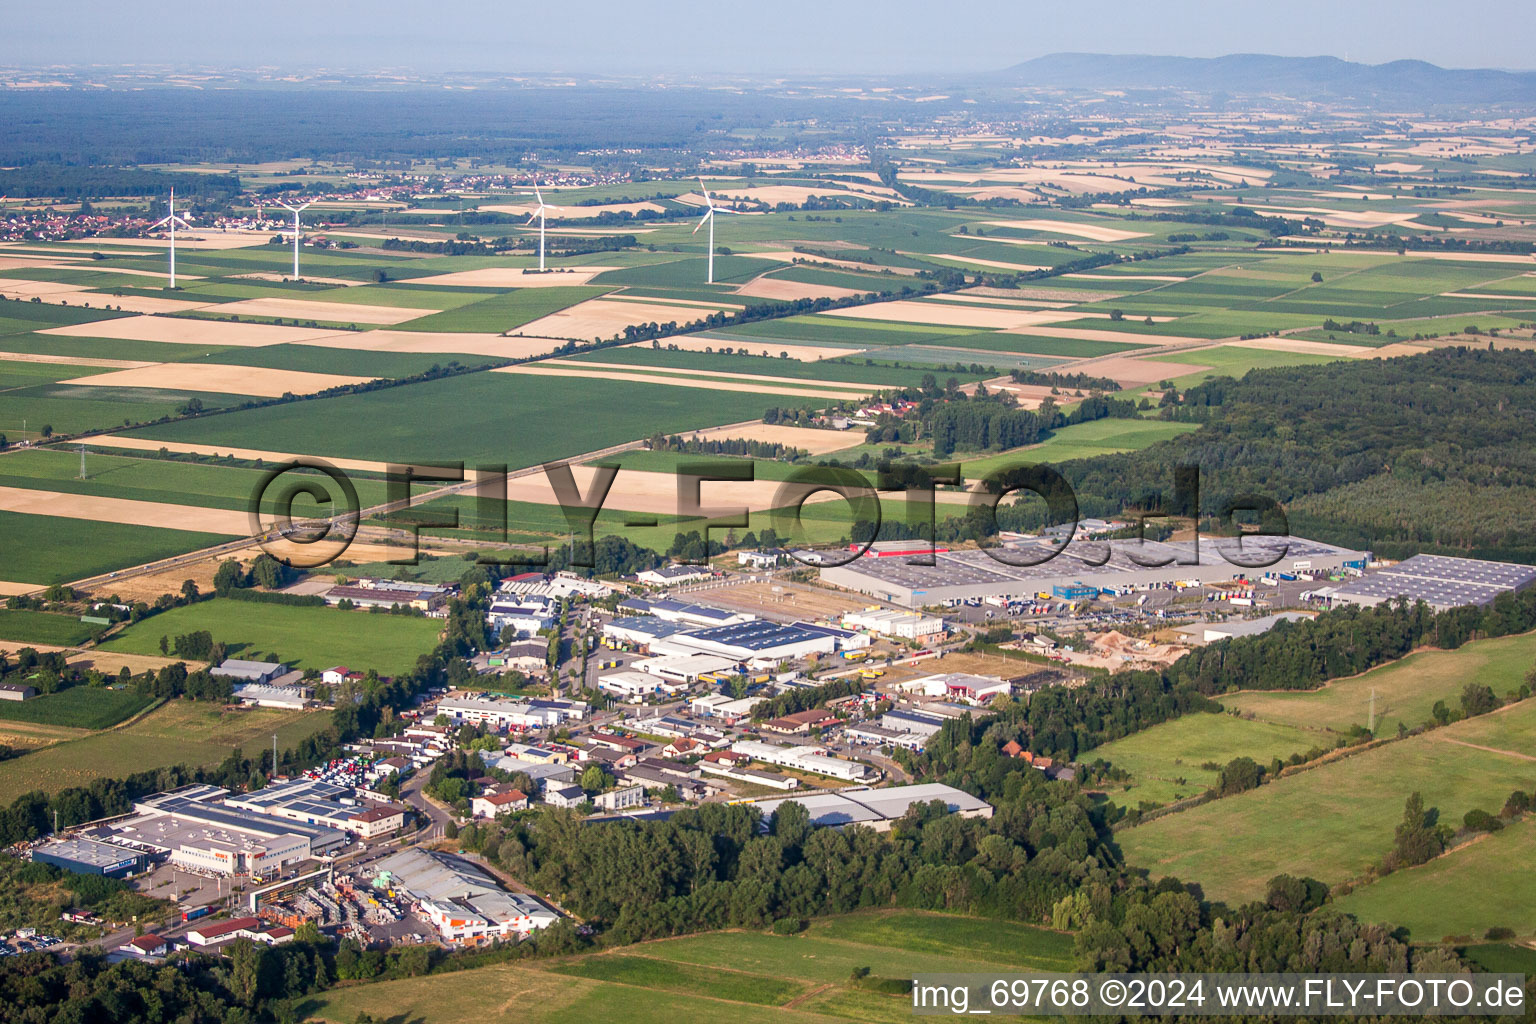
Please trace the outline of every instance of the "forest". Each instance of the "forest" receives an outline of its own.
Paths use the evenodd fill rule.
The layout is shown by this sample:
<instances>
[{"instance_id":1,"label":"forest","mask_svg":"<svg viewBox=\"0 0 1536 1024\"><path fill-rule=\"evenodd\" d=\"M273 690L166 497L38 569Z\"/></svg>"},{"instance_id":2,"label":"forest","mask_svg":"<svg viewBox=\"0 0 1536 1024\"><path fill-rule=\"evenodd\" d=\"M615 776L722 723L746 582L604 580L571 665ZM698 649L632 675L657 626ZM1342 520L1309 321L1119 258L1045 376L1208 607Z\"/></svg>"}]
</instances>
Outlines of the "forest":
<instances>
[{"instance_id":1,"label":"forest","mask_svg":"<svg viewBox=\"0 0 1536 1024\"><path fill-rule=\"evenodd\" d=\"M1215 517L1239 496L1258 495L1284 506L1293 533L1398 559L1420 551L1536 563L1536 539L1529 527L1527 495L1536 481L1536 351L1451 347L1409 357L1256 370L1237 380L1219 377L1163 397L1162 418L1201 424L1198 430L1138 451L1066 462L1057 467L1075 489L1082 516L1120 515L1128 509L1168 511L1176 466L1199 466L1199 509L1207 527L1215 528Z\"/></svg>"}]
</instances>

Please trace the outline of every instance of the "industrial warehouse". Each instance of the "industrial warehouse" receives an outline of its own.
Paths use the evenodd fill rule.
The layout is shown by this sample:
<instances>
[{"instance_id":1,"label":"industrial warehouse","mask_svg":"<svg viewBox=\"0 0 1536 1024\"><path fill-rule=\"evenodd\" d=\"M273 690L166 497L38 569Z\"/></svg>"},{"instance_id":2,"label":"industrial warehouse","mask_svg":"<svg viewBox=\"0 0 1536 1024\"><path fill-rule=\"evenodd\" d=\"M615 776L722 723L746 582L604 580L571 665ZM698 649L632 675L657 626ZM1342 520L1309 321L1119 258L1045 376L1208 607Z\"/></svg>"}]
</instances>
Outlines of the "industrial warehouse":
<instances>
[{"instance_id":1,"label":"industrial warehouse","mask_svg":"<svg viewBox=\"0 0 1536 1024\"><path fill-rule=\"evenodd\" d=\"M1536 566L1435 555L1419 554L1363 578L1317 594L1334 604L1347 603L1370 607L1401 597L1411 602L1422 601L1437 611L1465 605L1481 606L1491 603L1500 593L1523 591L1536 581Z\"/></svg>"},{"instance_id":2,"label":"industrial warehouse","mask_svg":"<svg viewBox=\"0 0 1536 1024\"><path fill-rule=\"evenodd\" d=\"M1095 541L1073 540L1064 547L1044 537L1022 538L999 548L935 552L911 557L862 557L846 565L819 569L821 582L913 609L975 599L999 598L1026 601L1043 594L1067 600L1096 596L1104 589L1135 590L1174 585L1181 582L1216 583L1258 572L1306 572L1325 576L1348 569L1364 570L1370 554L1301 538L1249 535L1241 537L1166 542L1126 539Z\"/></svg>"},{"instance_id":3,"label":"industrial warehouse","mask_svg":"<svg viewBox=\"0 0 1536 1024\"><path fill-rule=\"evenodd\" d=\"M992 818L994 809L990 804L961 790L944 784L931 783L874 789L851 787L832 792L824 792L758 801L754 804L762 813L765 824L780 807L788 803L800 804L808 811L811 825L827 827L862 825L879 832L886 832L913 807L935 801L942 802L947 810L963 818Z\"/></svg>"}]
</instances>

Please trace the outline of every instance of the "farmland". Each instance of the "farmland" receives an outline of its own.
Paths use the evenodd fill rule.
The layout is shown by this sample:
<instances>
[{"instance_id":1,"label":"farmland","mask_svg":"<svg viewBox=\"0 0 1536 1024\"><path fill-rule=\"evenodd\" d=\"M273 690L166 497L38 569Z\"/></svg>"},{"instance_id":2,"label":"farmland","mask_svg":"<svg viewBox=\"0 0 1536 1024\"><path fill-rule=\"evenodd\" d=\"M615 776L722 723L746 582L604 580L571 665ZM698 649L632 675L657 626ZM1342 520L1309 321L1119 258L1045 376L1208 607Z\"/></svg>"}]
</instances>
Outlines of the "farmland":
<instances>
[{"instance_id":1,"label":"farmland","mask_svg":"<svg viewBox=\"0 0 1536 1024\"><path fill-rule=\"evenodd\" d=\"M0 702L0 719L7 724L21 722L71 729L101 730L109 728L139 713L154 702L154 698L126 689L111 689L78 685L53 694L45 694L24 702Z\"/></svg>"},{"instance_id":2,"label":"farmland","mask_svg":"<svg viewBox=\"0 0 1536 1024\"><path fill-rule=\"evenodd\" d=\"M1520 753L1536 738L1536 702L1526 701L1502 710L1296 772L1243 794L1222 799L1120 832L1117 837L1130 863L1201 884L1211 897L1237 902L1261 895L1267 879L1282 873L1311 876L1332 884L1356 877L1388 852L1406 793L1422 791L1426 807L1437 808L1443 821L1458 822L1466 811L1476 808L1497 811L1511 790L1536 787L1536 764Z\"/></svg>"},{"instance_id":3,"label":"farmland","mask_svg":"<svg viewBox=\"0 0 1536 1024\"><path fill-rule=\"evenodd\" d=\"M372 668L387 676L407 670L435 644L440 627L436 619L321 608L215 599L170 610L129 627L103 645L104 650L135 654L159 654L161 636L173 637L201 630L209 631L216 642L225 643L230 656L265 661L270 654L296 668L324 669L342 663L362 671Z\"/></svg>"},{"instance_id":4,"label":"farmland","mask_svg":"<svg viewBox=\"0 0 1536 1024\"><path fill-rule=\"evenodd\" d=\"M235 746L254 753L270 747L274 731L285 750L327 725L328 716L322 713L269 709L223 710L216 704L174 699L125 726L67 739L0 763L0 802L9 802L25 791L39 790L49 793L86 784L97 778L115 778L171 765L207 766L226 759ZM8 723L0 719L0 734Z\"/></svg>"},{"instance_id":5,"label":"farmland","mask_svg":"<svg viewBox=\"0 0 1536 1024\"><path fill-rule=\"evenodd\" d=\"M1342 733L1355 725L1368 726L1374 693L1377 735L1390 735L1400 727L1415 728L1429 719L1436 700L1456 708L1461 690L1471 680L1490 687L1500 696L1519 688L1536 657L1536 634L1477 640L1455 651L1422 651L1358 676L1335 680L1317 691L1241 693L1221 697L1222 705L1263 722Z\"/></svg>"},{"instance_id":6,"label":"farmland","mask_svg":"<svg viewBox=\"0 0 1536 1024\"><path fill-rule=\"evenodd\" d=\"M1128 786L1112 785L1106 787L1110 800L1132 809L1142 803L1165 804L1196 795L1215 786L1221 769L1204 767L1208 764L1223 766L1237 756L1249 756L1261 764L1307 750L1316 745L1332 746L1327 739L1291 726L1249 721L1229 715L1189 714L1094 749L1089 756L1093 759L1102 759L1132 775Z\"/></svg>"},{"instance_id":7,"label":"farmland","mask_svg":"<svg viewBox=\"0 0 1536 1024\"><path fill-rule=\"evenodd\" d=\"M5 537L7 549L0 563L0 578L38 585L66 582L207 547L227 539L225 535L0 511L0 535Z\"/></svg>"},{"instance_id":8,"label":"farmland","mask_svg":"<svg viewBox=\"0 0 1536 1024\"><path fill-rule=\"evenodd\" d=\"M64 646L71 646L88 640L99 626L95 627L81 622L76 618L59 614L15 609L0 610L0 641L27 642Z\"/></svg>"},{"instance_id":9,"label":"farmland","mask_svg":"<svg viewBox=\"0 0 1536 1024\"><path fill-rule=\"evenodd\" d=\"M426 1024L474 1020L504 1004L507 992L516 990L528 1020L558 1022L588 1019L589 1014L619 1012L636 1021L659 1021L706 1015L745 1021L850 1019L864 1021L898 1021L910 1015L907 997L855 986L848 981L855 968L870 968L877 978L909 978L918 971L1061 970L1070 966L1070 937L1009 923L896 910L817 920L803 935L783 937L759 932L719 932L624 947L611 952L534 963L493 965L465 974L387 982L333 992L305 1008L314 1018L346 1024L360 1013L403 1013Z\"/></svg>"}]
</instances>

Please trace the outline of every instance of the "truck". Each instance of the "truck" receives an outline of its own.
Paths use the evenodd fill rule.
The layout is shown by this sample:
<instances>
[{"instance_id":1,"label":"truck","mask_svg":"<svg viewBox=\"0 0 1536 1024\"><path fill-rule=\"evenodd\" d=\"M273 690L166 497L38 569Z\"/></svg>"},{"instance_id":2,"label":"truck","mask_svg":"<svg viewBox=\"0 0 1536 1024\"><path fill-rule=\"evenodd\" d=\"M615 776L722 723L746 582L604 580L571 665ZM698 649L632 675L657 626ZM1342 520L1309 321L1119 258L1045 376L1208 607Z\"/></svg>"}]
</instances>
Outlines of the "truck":
<instances>
[{"instance_id":1,"label":"truck","mask_svg":"<svg viewBox=\"0 0 1536 1024\"><path fill-rule=\"evenodd\" d=\"M198 919L211 914L215 908L212 904L183 910L181 916L182 921L186 922Z\"/></svg>"},{"instance_id":2,"label":"truck","mask_svg":"<svg viewBox=\"0 0 1536 1024\"><path fill-rule=\"evenodd\" d=\"M841 655L844 660L851 661L861 661L869 656L868 650L844 650Z\"/></svg>"}]
</instances>

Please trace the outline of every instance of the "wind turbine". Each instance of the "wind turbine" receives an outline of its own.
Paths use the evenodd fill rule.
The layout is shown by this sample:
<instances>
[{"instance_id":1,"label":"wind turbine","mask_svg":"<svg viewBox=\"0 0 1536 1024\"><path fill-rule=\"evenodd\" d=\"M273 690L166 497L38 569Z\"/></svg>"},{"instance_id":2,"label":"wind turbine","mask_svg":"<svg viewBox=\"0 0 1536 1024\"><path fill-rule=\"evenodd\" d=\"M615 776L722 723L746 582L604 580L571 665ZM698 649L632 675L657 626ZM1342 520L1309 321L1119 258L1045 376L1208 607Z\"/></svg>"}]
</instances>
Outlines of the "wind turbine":
<instances>
[{"instance_id":1,"label":"wind turbine","mask_svg":"<svg viewBox=\"0 0 1536 1024\"><path fill-rule=\"evenodd\" d=\"M169 289L176 289L175 232L178 221L190 230L191 226L189 222L176 214L174 206L174 188L171 188L168 216L152 226L151 230L157 229L163 226L169 226Z\"/></svg>"},{"instance_id":2,"label":"wind turbine","mask_svg":"<svg viewBox=\"0 0 1536 1024\"><path fill-rule=\"evenodd\" d=\"M717 212L733 213L737 212L726 207L715 208L701 176L700 179L701 190L705 199L708 209L692 233L695 234L707 223L709 227L708 240L707 271L707 283L713 283L713 261L715 253L714 236L714 217Z\"/></svg>"},{"instance_id":3,"label":"wind turbine","mask_svg":"<svg viewBox=\"0 0 1536 1024\"><path fill-rule=\"evenodd\" d=\"M296 281L300 279L299 261L300 233L301 229L300 222L300 213L314 203L314 199L297 207L291 206L286 203L278 203L283 207L294 214L294 230L293 279Z\"/></svg>"},{"instance_id":4,"label":"wind turbine","mask_svg":"<svg viewBox=\"0 0 1536 1024\"><path fill-rule=\"evenodd\" d=\"M539 241L539 272L545 272L545 232L546 210L559 210L561 208L549 206L542 201L542 197L535 180L534 189L538 203L537 209L530 214L527 223L531 223L536 216L539 221L540 228Z\"/></svg>"}]
</instances>

